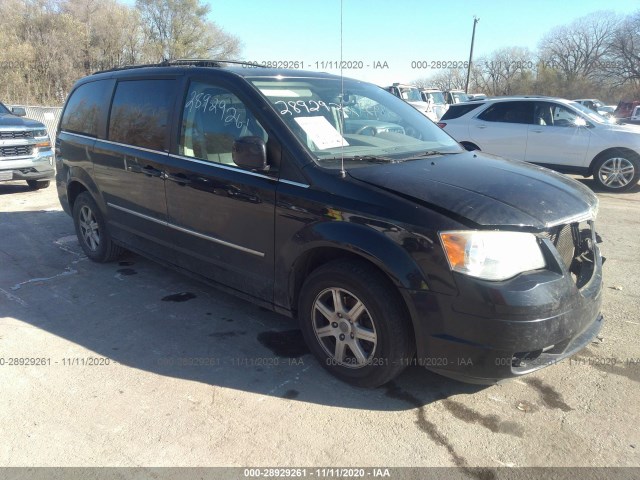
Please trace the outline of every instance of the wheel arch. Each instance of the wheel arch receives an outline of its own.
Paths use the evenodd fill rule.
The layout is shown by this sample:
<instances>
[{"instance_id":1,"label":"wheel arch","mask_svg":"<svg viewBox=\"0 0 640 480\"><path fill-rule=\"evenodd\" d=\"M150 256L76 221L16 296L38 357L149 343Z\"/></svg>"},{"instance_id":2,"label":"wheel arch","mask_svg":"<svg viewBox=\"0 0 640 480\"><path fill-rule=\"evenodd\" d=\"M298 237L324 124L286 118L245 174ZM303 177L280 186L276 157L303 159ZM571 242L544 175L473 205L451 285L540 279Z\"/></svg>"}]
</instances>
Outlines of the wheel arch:
<instances>
[{"instance_id":1,"label":"wheel arch","mask_svg":"<svg viewBox=\"0 0 640 480\"><path fill-rule=\"evenodd\" d=\"M412 333L416 339L421 330L420 323L416 317L416 311L411 302L410 290L428 290L427 279L416 262L401 246L382 233L369 227L345 222L326 222L315 226L315 236L322 236L321 240L308 243L294 253L295 257L291 262L286 262L276 269L283 268L280 273L276 272L276 278L286 279L286 299L282 298L280 303L285 303L291 315L296 317L299 297L304 281L314 270L330 261L341 259L367 263L378 271L399 297L411 324ZM296 249L294 245L284 245L282 250L290 253ZM295 238L302 238L299 234ZM304 234L304 238L311 238Z\"/></svg>"},{"instance_id":2,"label":"wheel arch","mask_svg":"<svg viewBox=\"0 0 640 480\"><path fill-rule=\"evenodd\" d=\"M594 175L594 167L598 161L610 155L620 152L631 156L640 162L640 155L632 149L625 147L611 147L602 151L595 156L592 160L589 166L588 171L588 176Z\"/></svg>"},{"instance_id":3,"label":"wheel arch","mask_svg":"<svg viewBox=\"0 0 640 480\"><path fill-rule=\"evenodd\" d=\"M67 200L70 210L73 211L73 205L78 196L83 192L88 191L104 214L106 214L106 205L98 188L91 176L84 170L79 168L72 168L70 172L66 187Z\"/></svg>"}]
</instances>

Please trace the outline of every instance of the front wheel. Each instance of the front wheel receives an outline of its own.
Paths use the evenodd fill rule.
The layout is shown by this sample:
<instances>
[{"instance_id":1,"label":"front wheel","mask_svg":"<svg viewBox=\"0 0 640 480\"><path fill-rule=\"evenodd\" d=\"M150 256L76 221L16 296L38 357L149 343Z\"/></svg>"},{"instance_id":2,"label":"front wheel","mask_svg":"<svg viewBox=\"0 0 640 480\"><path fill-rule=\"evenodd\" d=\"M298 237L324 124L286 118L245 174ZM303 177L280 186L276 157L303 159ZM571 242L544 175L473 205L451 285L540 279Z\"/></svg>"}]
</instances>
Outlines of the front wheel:
<instances>
[{"instance_id":1,"label":"front wheel","mask_svg":"<svg viewBox=\"0 0 640 480\"><path fill-rule=\"evenodd\" d=\"M596 184L604 190L615 192L621 192L626 191L632 188L637 184L640 177L640 162L637 156L627 153L619 152L608 155L597 161L594 167L594 179Z\"/></svg>"},{"instance_id":2,"label":"front wheel","mask_svg":"<svg viewBox=\"0 0 640 480\"><path fill-rule=\"evenodd\" d=\"M73 206L73 217L76 233L82 248L87 257L94 261L102 263L114 260L122 254L123 248L115 244L112 240L107 228L105 220L96 203L89 193L83 191L76 199Z\"/></svg>"},{"instance_id":3,"label":"front wheel","mask_svg":"<svg viewBox=\"0 0 640 480\"><path fill-rule=\"evenodd\" d=\"M364 262L345 260L336 260L313 271L304 284L300 295L298 315L304 338L311 351L325 368L339 378L353 385L364 387L376 387L384 384L396 377L412 360L415 348L410 329L408 316L397 290L378 270Z\"/></svg>"},{"instance_id":4,"label":"front wheel","mask_svg":"<svg viewBox=\"0 0 640 480\"><path fill-rule=\"evenodd\" d=\"M51 181L47 180L42 181L34 180L27 180L27 183L30 189L35 190L43 189L49 187Z\"/></svg>"}]
</instances>

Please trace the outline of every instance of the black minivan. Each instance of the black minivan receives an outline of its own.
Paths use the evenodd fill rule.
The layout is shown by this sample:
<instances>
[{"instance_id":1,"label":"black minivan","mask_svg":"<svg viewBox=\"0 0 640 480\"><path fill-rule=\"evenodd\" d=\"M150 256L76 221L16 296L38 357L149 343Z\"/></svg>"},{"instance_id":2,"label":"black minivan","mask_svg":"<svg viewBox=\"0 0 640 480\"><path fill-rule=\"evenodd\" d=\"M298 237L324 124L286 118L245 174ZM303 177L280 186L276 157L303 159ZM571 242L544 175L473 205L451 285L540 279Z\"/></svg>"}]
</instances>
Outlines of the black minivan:
<instances>
[{"instance_id":1,"label":"black minivan","mask_svg":"<svg viewBox=\"0 0 640 480\"><path fill-rule=\"evenodd\" d=\"M599 201L588 188L569 178L537 166L467 151L416 109L375 85L324 73L260 68L230 62L182 61L101 72L77 81L66 103L56 138L57 189L63 209L72 216L81 246L90 260L110 262L125 248L187 273L265 307L297 319L309 348L325 368L353 385L374 387L390 381L409 365L417 364L450 377L473 383L492 383L534 371L570 356L588 344L601 328L602 259L594 226Z\"/></svg>"}]
</instances>

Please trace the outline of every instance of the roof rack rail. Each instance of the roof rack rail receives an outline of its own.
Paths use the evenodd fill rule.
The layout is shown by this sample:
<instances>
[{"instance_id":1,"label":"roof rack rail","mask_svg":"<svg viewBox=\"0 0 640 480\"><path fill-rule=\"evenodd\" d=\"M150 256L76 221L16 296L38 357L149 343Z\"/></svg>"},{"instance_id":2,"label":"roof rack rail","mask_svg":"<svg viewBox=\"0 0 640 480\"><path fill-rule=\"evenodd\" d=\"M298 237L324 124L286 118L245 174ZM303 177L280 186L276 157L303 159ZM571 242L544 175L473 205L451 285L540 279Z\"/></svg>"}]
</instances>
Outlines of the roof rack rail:
<instances>
[{"instance_id":1,"label":"roof rack rail","mask_svg":"<svg viewBox=\"0 0 640 480\"><path fill-rule=\"evenodd\" d=\"M209 59L193 58L183 58L185 59L163 60L162 62L153 64L127 65L104 70L97 71L92 74L94 74L125 70L141 68L157 67L180 66L209 67L221 68L223 63L238 65L249 65L253 67L260 67L258 63L236 60Z\"/></svg>"}]
</instances>

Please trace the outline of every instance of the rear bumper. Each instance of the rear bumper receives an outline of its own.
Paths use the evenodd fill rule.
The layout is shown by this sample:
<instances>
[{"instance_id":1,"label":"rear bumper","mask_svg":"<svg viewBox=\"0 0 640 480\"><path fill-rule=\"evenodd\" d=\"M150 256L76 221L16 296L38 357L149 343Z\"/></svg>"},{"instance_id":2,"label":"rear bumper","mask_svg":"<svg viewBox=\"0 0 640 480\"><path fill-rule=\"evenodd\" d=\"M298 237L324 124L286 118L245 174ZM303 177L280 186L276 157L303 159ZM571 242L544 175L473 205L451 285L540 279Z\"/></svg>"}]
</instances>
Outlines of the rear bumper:
<instances>
[{"instance_id":1,"label":"rear bumper","mask_svg":"<svg viewBox=\"0 0 640 480\"><path fill-rule=\"evenodd\" d=\"M557 363L579 351L591 342L601 329L604 319L600 311L602 296L602 259L597 251L592 276L588 283L578 290L570 276L547 271L531 272L506 282L483 282L463 276L455 278L460 290L459 296L453 297L432 292L412 292L412 306L417 336L417 363L435 372L464 382L480 384L493 384L503 380L520 376Z\"/></svg>"}]
</instances>

